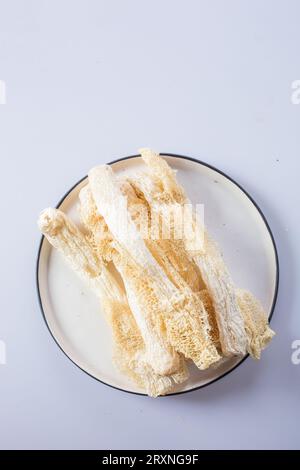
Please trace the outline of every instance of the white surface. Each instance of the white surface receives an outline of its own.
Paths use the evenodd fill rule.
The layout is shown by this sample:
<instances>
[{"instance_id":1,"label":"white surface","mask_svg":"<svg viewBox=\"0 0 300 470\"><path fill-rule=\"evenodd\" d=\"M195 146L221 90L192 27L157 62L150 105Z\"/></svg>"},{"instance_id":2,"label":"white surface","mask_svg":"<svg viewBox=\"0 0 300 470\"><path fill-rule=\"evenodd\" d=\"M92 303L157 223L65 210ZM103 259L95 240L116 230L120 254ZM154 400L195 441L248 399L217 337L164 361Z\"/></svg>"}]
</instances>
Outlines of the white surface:
<instances>
[{"instance_id":1,"label":"white surface","mask_svg":"<svg viewBox=\"0 0 300 470\"><path fill-rule=\"evenodd\" d=\"M267 315L271 315L276 291L277 268L276 263L276 255L271 236L261 215L255 206L242 190L227 178L211 168L192 161L168 156L164 157L176 172L178 180L188 192L188 196L195 208L197 204L202 204L204 209L204 219L209 233L213 233L223 253L227 265L238 287L249 289L261 302ZM74 273L62 257L45 239L42 246L38 268L38 282L43 310L48 325L54 337L68 357L82 369L101 381L123 390L140 393L146 393L112 365L112 346L110 329L105 321L105 316L94 293ZM173 388L171 393L191 390L209 383L228 372L241 361L242 357L224 359L220 364L203 371L191 366L189 380ZM79 203L78 194L87 183L86 178L68 194L59 207L75 221L79 221L77 208ZM112 168L116 174L127 176L147 169L139 157L114 163Z\"/></svg>"},{"instance_id":2,"label":"white surface","mask_svg":"<svg viewBox=\"0 0 300 470\"><path fill-rule=\"evenodd\" d=\"M300 6L298 1L249 0L239 1L79 1L4 1L0 0L0 79L6 82L6 105L0 105L1 205L1 268L0 340L6 343L7 365L0 365L0 448L299 448L299 401L300 367L291 363L291 341L300 338L299 249L299 138L300 106L291 104L291 82L300 78L299 43L300 37L299 22ZM134 153L139 146L151 146L159 150L190 155L207 161L233 176L252 194L267 216L278 245L281 267L279 299L272 324L278 334L258 365L249 359L230 375L209 387L190 394L155 400L125 394L101 385L71 364L54 343L43 322L36 296L34 273L39 236L36 227L36 216L43 207L55 204L64 191L96 164Z\"/></svg>"}]
</instances>

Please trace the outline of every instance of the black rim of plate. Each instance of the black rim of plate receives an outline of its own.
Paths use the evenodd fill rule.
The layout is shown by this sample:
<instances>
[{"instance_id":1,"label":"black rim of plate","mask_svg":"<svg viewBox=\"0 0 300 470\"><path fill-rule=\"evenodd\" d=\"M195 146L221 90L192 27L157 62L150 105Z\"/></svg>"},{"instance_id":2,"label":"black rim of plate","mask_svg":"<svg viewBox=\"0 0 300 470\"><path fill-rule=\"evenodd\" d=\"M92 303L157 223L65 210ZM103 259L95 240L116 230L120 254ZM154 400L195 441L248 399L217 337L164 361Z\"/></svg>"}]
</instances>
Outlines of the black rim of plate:
<instances>
[{"instance_id":1,"label":"black rim of plate","mask_svg":"<svg viewBox=\"0 0 300 470\"><path fill-rule=\"evenodd\" d=\"M278 253L274 237L270 227L264 214L256 202L244 188L232 178L222 171L212 165L192 157L169 153L160 153L161 156L168 156L190 161L199 164L215 171L226 178L240 189L252 203L259 213L263 221L270 236L274 251L276 267L276 272L275 289L271 308L269 316L269 322L272 319L277 299L279 282L279 266ZM146 394L123 389L110 384L101 380L84 369L79 365L68 355L55 337L47 321L43 307L39 284L39 267L41 252L45 236L42 236L39 245L36 267L36 279L38 299L43 318L48 329L53 339L60 349L68 358L71 362L88 375L99 382L114 389L134 395L145 396L149 396ZM167 394L164 397L179 395L192 392L208 386L218 381L233 371L243 363L249 356L247 353L240 361L227 371L222 374L218 377L202 385L190 389ZM60 200L56 206L57 210L59 208L71 192L82 182L88 177L84 176L70 188ZM142 157L138 154L117 159L107 163L110 165L123 161L140 157Z\"/></svg>"}]
</instances>

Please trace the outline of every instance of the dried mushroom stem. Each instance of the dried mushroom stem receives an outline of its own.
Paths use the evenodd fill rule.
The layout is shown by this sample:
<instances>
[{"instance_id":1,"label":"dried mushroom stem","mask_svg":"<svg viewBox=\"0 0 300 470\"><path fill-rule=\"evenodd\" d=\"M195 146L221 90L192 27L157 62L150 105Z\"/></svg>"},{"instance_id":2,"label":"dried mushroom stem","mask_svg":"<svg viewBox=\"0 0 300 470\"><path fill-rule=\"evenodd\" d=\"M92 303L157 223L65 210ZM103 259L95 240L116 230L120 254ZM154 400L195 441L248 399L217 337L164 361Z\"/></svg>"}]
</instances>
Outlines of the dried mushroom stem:
<instances>
[{"instance_id":1,"label":"dried mushroom stem","mask_svg":"<svg viewBox=\"0 0 300 470\"><path fill-rule=\"evenodd\" d=\"M125 287L128 301L130 308L140 330L142 336L145 343L147 360L152 367L158 374L165 375L169 375L177 371L180 363L179 358L170 344L167 339L163 323L157 321L153 306L147 304L148 299L151 298L151 290L144 269L128 256L126 249L123 249L119 241L113 238L113 232L110 226L105 232L109 234L105 242L101 237L103 230L103 225L106 221L106 214L102 213L102 217L98 215L96 202L88 186L80 192L81 209L80 209L82 220L93 236L93 242L96 248L99 247L112 258L116 268L120 273ZM97 180L96 187L100 186L104 187L105 183L101 179L101 184ZM113 216L113 211L107 207L106 210ZM104 202L101 207L104 207Z\"/></svg>"},{"instance_id":2,"label":"dried mushroom stem","mask_svg":"<svg viewBox=\"0 0 300 470\"><path fill-rule=\"evenodd\" d=\"M112 329L114 344L114 361L122 371L146 391L151 396L163 395L170 391L175 381L170 377L160 376L145 362L144 343L128 305L125 293L114 279L102 261L95 253L91 244L73 222L61 211L50 208L42 212L39 218L38 224L41 231L52 245L61 253L71 267L88 286L100 297L101 303Z\"/></svg>"},{"instance_id":3,"label":"dried mushroom stem","mask_svg":"<svg viewBox=\"0 0 300 470\"><path fill-rule=\"evenodd\" d=\"M195 296L188 286L184 289L177 288L148 248L135 223L131 211L130 198L132 194L130 189L116 178L112 171L111 167L104 165L92 169L89 174L89 182L93 197L98 210L103 217L114 239L119 244L125 257L117 267L120 271L125 285L129 303L140 329L150 356L157 367L160 361L167 359L169 351L166 347L168 343L162 342L165 324L167 338L175 349L186 357L192 359L199 368L204 369L219 360L220 356L210 337L210 327L206 312L200 299ZM118 217L120 207L126 212L126 227L120 225ZM157 350L159 344L163 349ZM153 251L159 249L152 246ZM165 367L165 363L161 368Z\"/></svg>"},{"instance_id":4,"label":"dried mushroom stem","mask_svg":"<svg viewBox=\"0 0 300 470\"><path fill-rule=\"evenodd\" d=\"M204 249L191 251L194 261L198 267L207 290L213 302L222 350L225 356L244 354L248 352L255 357L259 356L258 350L265 346L273 336L267 328L265 335L253 327L249 328L250 318L255 317L257 310L253 302L248 301L248 317L244 312L246 307L238 296L233 282L222 257L216 245L202 226L195 221L195 230L202 231L204 242ZM177 182L175 173L163 159L157 154L148 149L140 149L141 154L150 172L150 179L138 178L136 183L144 193L146 200L158 211L163 209L165 204L191 204L184 190ZM264 317L264 323L267 324L266 314L260 309L260 315ZM185 240L187 250L191 249L189 241ZM257 347L252 347L255 342ZM263 339L258 339L262 335Z\"/></svg>"}]
</instances>

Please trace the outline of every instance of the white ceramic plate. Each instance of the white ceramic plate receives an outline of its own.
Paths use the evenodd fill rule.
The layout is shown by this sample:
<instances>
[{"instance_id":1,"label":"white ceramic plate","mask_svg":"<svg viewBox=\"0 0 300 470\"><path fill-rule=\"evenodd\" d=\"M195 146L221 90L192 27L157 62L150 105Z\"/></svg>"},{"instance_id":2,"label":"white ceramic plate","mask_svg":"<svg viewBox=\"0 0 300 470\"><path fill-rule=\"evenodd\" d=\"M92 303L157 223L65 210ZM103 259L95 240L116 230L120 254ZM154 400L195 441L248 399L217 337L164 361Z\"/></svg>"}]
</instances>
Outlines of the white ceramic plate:
<instances>
[{"instance_id":1,"label":"white ceramic plate","mask_svg":"<svg viewBox=\"0 0 300 470\"><path fill-rule=\"evenodd\" d=\"M274 240L269 227L260 209L245 191L234 181L218 170L202 162L187 157L163 154L169 164L178 171L178 178L185 188L193 203L203 203L205 223L209 231L222 249L225 260L237 285L249 289L259 298L270 318L275 305L278 287L278 260ZM141 394L143 392L116 370L111 360L111 352L112 346L109 326L105 322L97 298L89 291L65 263L43 236L40 246L37 265L37 283L39 300L46 323L54 339L66 355L80 368L101 382L124 391ZM191 366L191 375L188 382L175 388L173 393L183 393L208 385L231 371L246 358L236 357L227 360L218 367L203 371ZM84 178L65 195L57 206L77 221L78 193L88 180ZM115 161L111 163L116 173L128 174L144 165L139 155Z\"/></svg>"}]
</instances>

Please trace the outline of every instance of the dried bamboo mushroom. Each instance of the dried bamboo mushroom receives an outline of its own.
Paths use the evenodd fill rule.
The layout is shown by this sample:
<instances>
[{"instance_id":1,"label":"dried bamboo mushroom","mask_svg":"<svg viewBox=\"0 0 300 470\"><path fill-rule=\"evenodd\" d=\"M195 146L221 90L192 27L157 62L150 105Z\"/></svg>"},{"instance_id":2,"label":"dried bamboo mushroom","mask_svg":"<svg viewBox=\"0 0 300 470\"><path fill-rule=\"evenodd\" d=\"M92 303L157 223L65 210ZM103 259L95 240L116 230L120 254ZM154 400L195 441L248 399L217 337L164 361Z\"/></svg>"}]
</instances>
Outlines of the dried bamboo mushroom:
<instances>
[{"instance_id":1,"label":"dried bamboo mushroom","mask_svg":"<svg viewBox=\"0 0 300 470\"><path fill-rule=\"evenodd\" d=\"M111 327L114 348L113 359L118 368L151 396L164 395L174 389L175 384L183 383L189 376L186 362L192 360L199 369L215 367L228 356L249 354L259 360L262 351L274 335L261 304L250 292L236 287L232 280L219 249L195 214L184 190L177 182L175 173L162 157L148 149L141 149L146 171L133 174L128 177L114 174L110 166L104 165L93 168L89 173L88 183L79 193L79 211L85 234L60 210L49 208L42 212L38 222L39 228L48 240L62 255L70 266L93 292L98 296L107 321ZM176 215L184 206L196 238L189 238L183 228L182 218ZM195 241L200 239L204 242L200 245ZM175 212L170 216L171 208Z\"/></svg>"}]
</instances>

